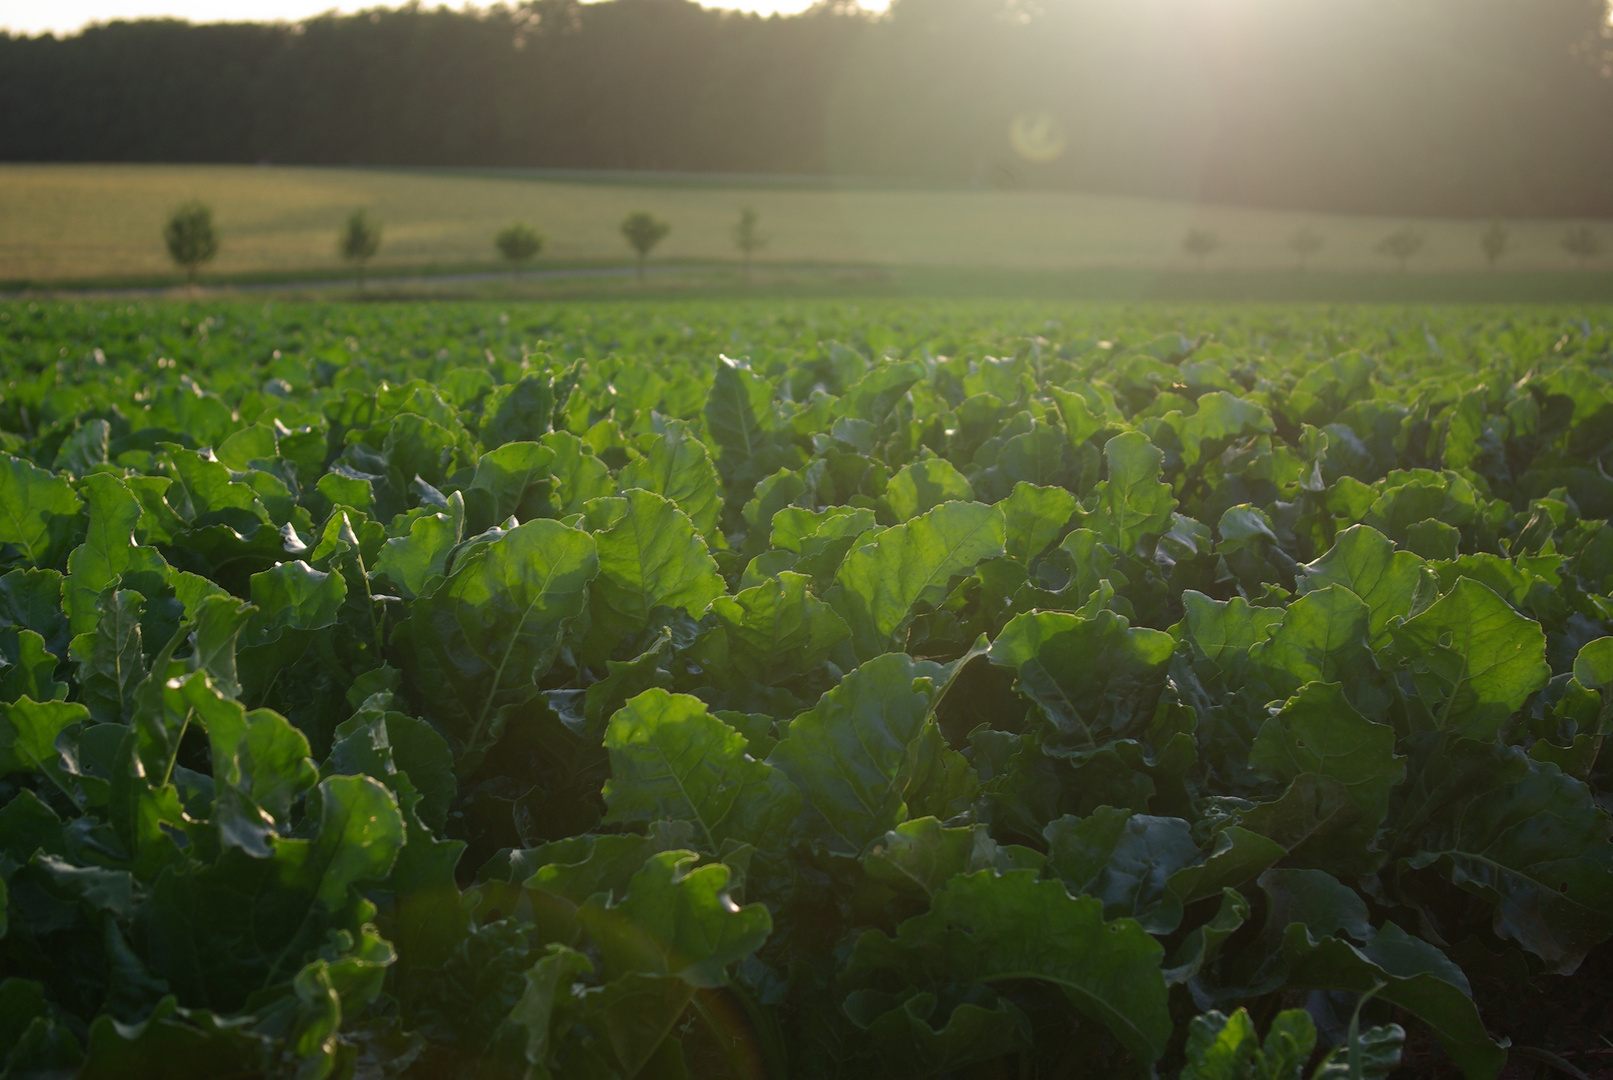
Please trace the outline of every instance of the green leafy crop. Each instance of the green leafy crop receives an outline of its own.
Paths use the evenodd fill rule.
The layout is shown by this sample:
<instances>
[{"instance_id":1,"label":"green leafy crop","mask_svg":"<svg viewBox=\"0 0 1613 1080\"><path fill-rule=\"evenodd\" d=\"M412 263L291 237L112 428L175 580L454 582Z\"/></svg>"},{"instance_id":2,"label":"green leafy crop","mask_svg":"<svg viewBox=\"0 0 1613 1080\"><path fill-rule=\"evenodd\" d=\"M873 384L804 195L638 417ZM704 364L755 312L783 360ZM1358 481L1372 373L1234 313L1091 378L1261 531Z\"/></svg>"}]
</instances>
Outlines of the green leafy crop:
<instances>
[{"instance_id":1,"label":"green leafy crop","mask_svg":"<svg viewBox=\"0 0 1613 1080\"><path fill-rule=\"evenodd\" d=\"M1387 1078L1409 1039L1478 1080L1498 1077L1508 1057L1476 978L1572 975L1613 937L1613 479L1613 338L1598 312L1130 311L912 302L868 305L173 307L0 304L0 1077L818 1078L1174 1075L1195 1080Z\"/></svg>"}]
</instances>

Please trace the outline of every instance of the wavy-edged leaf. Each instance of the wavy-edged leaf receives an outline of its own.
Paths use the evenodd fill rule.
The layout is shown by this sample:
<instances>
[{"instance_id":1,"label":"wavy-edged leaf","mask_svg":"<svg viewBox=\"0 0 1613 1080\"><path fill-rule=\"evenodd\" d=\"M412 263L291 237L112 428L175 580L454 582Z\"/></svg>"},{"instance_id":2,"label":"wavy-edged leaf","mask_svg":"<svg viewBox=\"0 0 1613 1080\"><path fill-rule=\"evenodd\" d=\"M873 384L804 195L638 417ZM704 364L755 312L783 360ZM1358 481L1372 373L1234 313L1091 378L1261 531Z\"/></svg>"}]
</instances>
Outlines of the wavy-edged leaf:
<instances>
[{"instance_id":1,"label":"wavy-edged leaf","mask_svg":"<svg viewBox=\"0 0 1613 1080\"><path fill-rule=\"evenodd\" d=\"M1020 480L1001 504L1005 519L1005 549L1008 556L1027 566L1056 540L1079 506L1073 494L1060 487L1040 486Z\"/></svg>"},{"instance_id":2,"label":"wavy-edged leaf","mask_svg":"<svg viewBox=\"0 0 1613 1080\"><path fill-rule=\"evenodd\" d=\"M972 501L975 496L974 489L966 478L949 462L942 458L928 458L913 462L902 469L889 481L884 497L885 502L898 521L907 521L939 505L953 501Z\"/></svg>"},{"instance_id":3,"label":"wavy-edged leaf","mask_svg":"<svg viewBox=\"0 0 1613 1080\"><path fill-rule=\"evenodd\" d=\"M1545 636L1539 624L1521 615L1489 587L1467 578L1460 578L1452 589L1427 609L1392 630L1395 644L1410 665L1412 678L1434 727L1483 740L1493 739L1530 696L1545 687L1552 674L1545 658Z\"/></svg>"},{"instance_id":4,"label":"wavy-edged leaf","mask_svg":"<svg viewBox=\"0 0 1613 1080\"><path fill-rule=\"evenodd\" d=\"M630 881L624 898L611 902L596 894L577 911L578 922L600 949L609 978L632 974L677 978L694 988L713 988L727 985L728 967L757 951L769 936L773 923L766 907L758 902L740 907L727 894L732 871L720 862L697 867L698 856L689 851L668 851L651 855Z\"/></svg>"},{"instance_id":5,"label":"wavy-edged leaf","mask_svg":"<svg viewBox=\"0 0 1613 1080\"><path fill-rule=\"evenodd\" d=\"M1389 620L1410 614L1412 600L1426 562L1414 553L1397 549L1390 539L1368 525L1354 525L1340 533L1329 550L1320 558L1301 567L1297 585L1301 595L1336 584L1348 589L1367 605L1369 612L1369 631L1375 649L1389 643Z\"/></svg>"},{"instance_id":6,"label":"wavy-edged leaf","mask_svg":"<svg viewBox=\"0 0 1613 1080\"><path fill-rule=\"evenodd\" d=\"M399 629L413 664L405 671L421 690L417 698L455 746L461 775L468 775L499 737L497 718L502 707L525 700L537 692L536 683L551 666L572 621L582 613L599 564L592 536L549 519L534 519L468 551L440 588L414 603L408 623Z\"/></svg>"},{"instance_id":7,"label":"wavy-edged leaf","mask_svg":"<svg viewBox=\"0 0 1613 1080\"><path fill-rule=\"evenodd\" d=\"M800 801L787 779L772 766L749 757L745 737L710 714L699 699L653 687L629 701L613 714L605 733L605 746L611 758L612 776L604 788L608 822L644 822L666 819L692 821L698 826L707 851L715 853L729 838L759 844L776 840L774 833L793 818Z\"/></svg>"},{"instance_id":8,"label":"wavy-edged leaf","mask_svg":"<svg viewBox=\"0 0 1613 1080\"><path fill-rule=\"evenodd\" d=\"M790 778L822 822L823 838L831 847L854 855L908 817L906 798L910 781L909 752L924 730L944 670L937 664L916 661L894 652L863 663L820 699L814 708L796 717L767 760Z\"/></svg>"},{"instance_id":9,"label":"wavy-edged leaf","mask_svg":"<svg viewBox=\"0 0 1613 1080\"><path fill-rule=\"evenodd\" d=\"M635 638L650 625L652 611L658 607L676 608L698 619L713 599L725 592L724 582L709 551L689 517L663 496L633 488L620 497L596 499L587 504L585 523L597 544L599 573L590 597L591 629L584 649L593 662L607 658L617 643Z\"/></svg>"},{"instance_id":10,"label":"wavy-edged leaf","mask_svg":"<svg viewBox=\"0 0 1613 1080\"><path fill-rule=\"evenodd\" d=\"M877 972L890 971L919 987L933 982L992 983L1014 979L1038 979L1058 986L1079 1010L1106 1026L1121 1044L1146 1063L1163 1055L1172 1027L1167 1007L1167 988L1160 966L1163 948L1132 919L1104 922L1101 902L1091 897L1072 898L1060 881L1038 881L1036 871L1018 870L1005 873L984 870L952 879L934 898L930 911L899 924L894 939L874 929L857 938L847 966L848 979L865 979Z\"/></svg>"},{"instance_id":11,"label":"wavy-edged leaf","mask_svg":"<svg viewBox=\"0 0 1613 1080\"><path fill-rule=\"evenodd\" d=\"M15 545L32 566L54 567L65 549L81 507L79 498L68 481L13 455L0 453L0 545Z\"/></svg>"},{"instance_id":12,"label":"wavy-edged leaf","mask_svg":"<svg viewBox=\"0 0 1613 1080\"><path fill-rule=\"evenodd\" d=\"M1462 741L1441 750L1414 779L1418 789L1406 795L1421 827L1403 838L1406 866L1416 869L1435 866L1455 884L1492 904L1492 928L1499 938L1515 941L1560 974L1572 974L1590 949L1613 936L1613 820L1594 800L1590 789L1552 764L1530 760L1521 749Z\"/></svg>"},{"instance_id":13,"label":"wavy-edged leaf","mask_svg":"<svg viewBox=\"0 0 1613 1080\"><path fill-rule=\"evenodd\" d=\"M712 536L722 505L722 492L717 472L706 446L689 431L687 425L675 421L668 423L664 431L655 436L645 456L624 466L618 477L618 485L623 492L636 488L653 492L671 501L688 516L701 536Z\"/></svg>"},{"instance_id":14,"label":"wavy-edged leaf","mask_svg":"<svg viewBox=\"0 0 1613 1080\"><path fill-rule=\"evenodd\" d=\"M1305 772L1328 777L1341 783L1361 810L1361 840L1365 845L1387 814L1390 791L1405 779L1406 761L1396 754L1396 734L1392 726L1367 719L1350 704L1339 683L1308 682L1263 724L1249 752L1249 766L1259 774L1286 784Z\"/></svg>"},{"instance_id":15,"label":"wavy-edged leaf","mask_svg":"<svg viewBox=\"0 0 1613 1080\"><path fill-rule=\"evenodd\" d=\"M1084 525L1098 533L1105 543L1126 553L1137 551L1147 538L1160 536L1170 530L1176 503L1171 487L1160 480L1163 454L1142 432L1131 431L1112 438L1103 446L1109 477L1096 487L1097 509L1084 520Z\"/></svg>"},{"instance_id":16,"label":"wavy-edged leaf","mask_svg":"<svg viewBox=\"0 0 1613 1080\"><path fill-rule=\"evenodd\" d=\"M991 646L991 663L1016 669L1020 691L1041 706L1060 734L1048 747L1049 752L1065 752L1133 733L1151 721L1162 691L1175 642L1168 633L1130 625L1124 617L1102 609L1091 618L1068 612L1030 612L1014 617Z\"/></svg>"},{"instance_id":17,"label":"wavy-edged leaf","mask_svg":"<svg viewBox=\"0 0 1613 1080\"><path fill-rule=\"evenodd\" d=\"M725 682L744 681L771 686L813 669L826 660L832 648L850 634L840 615L808 592L809 577L786 571L733 596L718 596L711 605L727 645L723 656L714 660L720 669L712 674Z\"/></svg>"},{"instance_id":18,"label":"wavy-edged leaf","mask_svg":"<svg viewBox=\"0 0 1613 1080\"><path fill-rule=\"evenodd\" d=\"M918 517L880 533L875 540L850 550L836 575L836 607L851 628L853 647L860 658L868 659L890 648L920 603L938 604L945 596L952 577L967 572L982 560L1004 554L1004 522L1001 508L970 502L953 502L940 505Z\"/></svg>"}]
</instances>

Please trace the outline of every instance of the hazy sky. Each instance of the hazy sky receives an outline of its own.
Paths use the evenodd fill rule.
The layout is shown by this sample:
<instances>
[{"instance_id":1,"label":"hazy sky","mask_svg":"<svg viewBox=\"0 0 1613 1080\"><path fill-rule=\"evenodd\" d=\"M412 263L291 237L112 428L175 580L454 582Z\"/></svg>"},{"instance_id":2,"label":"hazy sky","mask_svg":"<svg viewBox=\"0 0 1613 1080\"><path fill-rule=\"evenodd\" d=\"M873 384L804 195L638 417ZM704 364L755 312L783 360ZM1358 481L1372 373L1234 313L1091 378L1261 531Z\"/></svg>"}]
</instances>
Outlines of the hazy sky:
<instances>
[{"instance_id":1,"label":"hazy sky","mask_svg":"<svg viewBox=\"0 0 1613 1080\"><path fill-rule=\"evenodd\" d=\"M294 19L330 10L349 11L375 6L374 0L368 3L333 0L0 0L0 29L33 34L42 32L69 33L91 22L150 16L172 16L198 21ZM810 5L811 0L703 0L709 5L764 12L796 12ZM872 0L863 0L863 7L882 8L887 4Z\"/></svg>"}]
</instances>

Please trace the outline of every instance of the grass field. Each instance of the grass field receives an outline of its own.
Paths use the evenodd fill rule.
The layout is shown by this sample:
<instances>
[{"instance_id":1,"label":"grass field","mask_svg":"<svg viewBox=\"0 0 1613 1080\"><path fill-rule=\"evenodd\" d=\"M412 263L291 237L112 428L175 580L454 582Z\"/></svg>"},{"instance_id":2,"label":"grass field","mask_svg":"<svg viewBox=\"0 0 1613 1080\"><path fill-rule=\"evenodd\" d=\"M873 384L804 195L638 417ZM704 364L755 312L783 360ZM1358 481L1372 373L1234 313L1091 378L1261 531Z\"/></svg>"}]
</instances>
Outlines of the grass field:
<instances>
[{"instance_id":1,"label":"grass field","mask_svg":"<svg viewBox=\"0 0 1613 1080\"><path fill-rule=\"evenodd\" d=\"M741 205L755 206L771 241L760 257L773 263L894 266L925 270L1090 271L1097 268L1175 273L1194 269L1180 244L1188 228L1210 228L1223 242L1205 266L1247 273L1292 270L1297 262L1286 242L1299 227L1311 228L1327 241L1310 265L1322 272L1389 271L1394 265L1373 247L1403 220L1270 212L1073 193L981 190L916 190L654 177L628 181L502 173L242 166L0 165L0 283L134 280L172 273L159 236L166 213L180 201L200 197L215 206L224 246L207 273L227 276L337 271L334 236L346 213L365 207L386 224L377 267L469 267L492 262L491 235L504 224L524 218L550 237L537 266L621 262L629 253L616 225L629 210L648 209L674 226L657 259L703 261L735 258L728 233ZM1476 222L1418 221L1428 243L1409 265L1415 273L1469 273L1483 268ZM1577 264L1559 248L1562 222L1514 222L1512 250L1502 265L1509 272L1572 271Z\"/></svg>"}]
</instances>

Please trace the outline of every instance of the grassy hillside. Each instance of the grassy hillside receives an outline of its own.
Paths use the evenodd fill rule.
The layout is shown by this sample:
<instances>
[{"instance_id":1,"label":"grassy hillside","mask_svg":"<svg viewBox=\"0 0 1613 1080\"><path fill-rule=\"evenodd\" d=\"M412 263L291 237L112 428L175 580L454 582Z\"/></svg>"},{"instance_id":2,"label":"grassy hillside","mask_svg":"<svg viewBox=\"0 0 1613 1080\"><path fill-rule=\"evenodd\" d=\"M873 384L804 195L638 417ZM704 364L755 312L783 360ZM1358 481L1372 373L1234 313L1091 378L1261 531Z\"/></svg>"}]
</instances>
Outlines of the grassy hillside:
<instances>
[{"instance_id":1,"label":"grassy hillside","mask_svg":"<svg viewBox=\"0 0 1613 1080\"><path fill-rule=\"evenodd\" d=\"M336 269L336 226L351 209L366 207L386 223L378 266L467 266L492 262L495 229L517 218L532 221L550 236L540 265L621 261L629 254L615 227L627 211L644 208L671 222L674 230L655 255L663 259L708 260L735 257L728 233L741 205L755 206L772 241L760 256L767 261L1046 271L1103 267L1183 271L1195 265L1180 246L1188 228L1212 229L1223 243L1204 265L1248 271L1293 269L1297 261L1286 243L1296 230L1309 227L1327 241L1310 265L1324 271L1392 270L1394 264L1372 248L1402 220L1269 212L1058 192L792 186L720 178L709 183L662 176L627 182L524 174L230 166L0 166L0 281L62 281L154 275L171 271L159 236L165 215L175 204L195 196L214 204L224 247L209 273L230 275ZM1462 272L1483 268L1477 222L1413 222L1427 234L1427 245L1410 263L1412 271ZM1513 250L1501 265L1510 270L1570 270L1576 265L1559 247L1562 222L1513 223Z\"/></svg>"}]
</instances>

